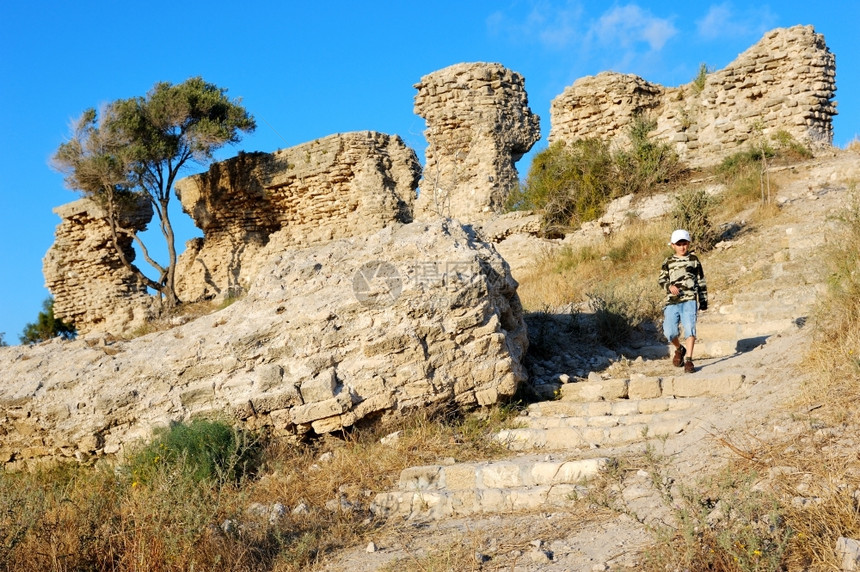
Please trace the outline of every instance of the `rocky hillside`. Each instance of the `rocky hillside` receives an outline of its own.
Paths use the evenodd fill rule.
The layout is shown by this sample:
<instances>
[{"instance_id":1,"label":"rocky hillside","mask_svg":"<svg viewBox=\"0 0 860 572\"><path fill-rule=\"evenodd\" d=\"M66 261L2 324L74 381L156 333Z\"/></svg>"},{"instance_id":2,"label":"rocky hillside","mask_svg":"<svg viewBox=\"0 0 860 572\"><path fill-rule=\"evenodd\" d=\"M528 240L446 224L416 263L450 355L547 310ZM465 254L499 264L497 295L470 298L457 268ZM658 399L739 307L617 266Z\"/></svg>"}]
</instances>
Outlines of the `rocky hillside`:
<instances>
[{"instance_id":1,"label":"rocky hillside","mask_svg":"<svg viewBox=\"0 0 860 572\"><path fill-rule=\"evenodd\" d=\"M84 335L73 341L54 340L37 345L0 348L0 464L17 469L45 460L86 459L119 453L130 443L149 436L154 428L207 415L226 415L249 428L268 428L280 436L298 438L309 433L320 434L444 402L467 407L492 404L510 397L527 377L521 362L528 343L522 312L508 265L490 245L477 239L472 230L452 221L392 225L376 233L299 249L285 249L279 234L271 236L264 257L269 264L259 272L246 297L221 310L163 331L127 339L101 334Z\"/></svg>"},{"instance_id":2,"label":"rocky hillside","mask_svg":"<svg viewBox=\"0 0 860 572\"><path fill-rule=\"evenodd\" d=\"M782 172L778 216L747 229L703 257L713 283L725 285L712 290L712 308L702 316L696 373L684 375L666 359L628 359L616 355L609 367L580 378L570 371L557 399L534 403L522 412L515 427L494 436L511 450L508 457L459 464L455 456L403 471L397 489L376 495L374 512L400 525L375 540L375 551L367 552L363 546L337 556L325 569L377 570L394 562L413 562L451 548L466 537L484 570L599 570L638 569L648 557L644 550L654 542L653 527L676 526L682 491L752 451L766 451L786 442L808 443L828 458L854 458L860 445L854 425L832 426L821 421L820 403L810 407L797 405L817 381L800 364L811 343L811 315L827 280L827 268L820 261L836 228L835 218L852 198L851 190L860 178L860 155L839 151L792 167ZM778 455L760 459L758 489L770 489L778 477L789 470L793 504L808 503L810 472L776 466ZM594 503L611 473L612 511ZM660 457L662 481L656 480L649 460ZM848 480L834 485L852 488L860 496L860 480ZM833 563L837 557L838 534L832 538ZM714 509L710 519L721 518Z\"/></svg>"}]
</instances>

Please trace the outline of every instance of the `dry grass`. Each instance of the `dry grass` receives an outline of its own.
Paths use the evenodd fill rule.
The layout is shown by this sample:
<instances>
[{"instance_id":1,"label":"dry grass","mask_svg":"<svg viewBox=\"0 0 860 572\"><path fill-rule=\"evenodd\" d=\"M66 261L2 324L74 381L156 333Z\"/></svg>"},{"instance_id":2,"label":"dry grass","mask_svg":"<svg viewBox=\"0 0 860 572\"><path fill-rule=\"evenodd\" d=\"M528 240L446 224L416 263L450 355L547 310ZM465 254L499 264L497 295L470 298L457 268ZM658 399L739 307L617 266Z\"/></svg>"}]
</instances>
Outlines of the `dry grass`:
<instances>
[{"instance_id":1,"label":"dry grass","mask_svg":"<svg viewBox=\"0 0 860 572\"><path fill-rule=\"evenodd\" d=\"M374 495L393 486L403 467L430 463L447 456L462 461L510 454L486 436L504 425L513 410L497 407L483 416L459 416L447 411L427 412L372 430L354 432L339 439L330 436L310 446L271 442L259 477L234 484L193 480L184 471L158 470L145 482L139 482L128 471L106 465L98 467L64 466L32 473L0 473L0 570L22 572L50 570L172 571L187 570L247 570L302 571L311 569L332 550L360 542L380 525L368 510ZM397 442L381 444L380 436L392 430L402 431ZM278 502L288 509L281 517L270 520L270 508ZM292 510L301 505L306 509L294 514ZM256 502L262 510L248 511Z\"/></svg>"},{"instance_id":2,"label":"dry grass","mask_svg":"<svg viewBox=\"0 0 860 572\"><path fill-rule=\"evenodd\" d=\"M634 224L623 230L608 237L598 244L574 248L568 247L556 253L546 255L540 259L532 270L520 280L519 295L525 309L531 311L560 307L566 304L587 302L590 294L627 289L638 294L653 291L659 299L661 294L655 283L661 262L670 252L665 244L671 231L667 222L651 223Z\"/></svg>"},{"instance_id":3,"label":"dry grass","mask_svg":"<svg viewBox=\"0 0 860 572\"><path fill-rule=\"evenodd\" d=\"M777 439L762 439L751 436L712 436L713 446L731 457L729 463L717 473L694 479L671 473L666 459L651 452L641 457L626 459L593 490L592 500L601 506L629 514L620 495L626 474L644 468L656 490L660 491L672 517L649 524L655 543L640 555L640 569L649 572L672 570L710 570L719 572L839 570L834 547L838 536L856 538L860 532L860 457L855 438L835 437L830 431L809 431ZM856 423L844 429L855 435L860 426Z\"/></svg>"},{"instance_id":4,"label":"dry grass","mask_svg":"<svg viewBox=\"0 0 860 572\"><path fill-rule=\"evenodd\" d=\"M425 572L504 571L528 569L536 564L531 555L538 550L546 550L546 545L536 546L536 541L547 543L552 539L574 536L585 528L596 523L607 524L614 516L612 512L583 502L578 502L563 510L556 509L550 518L545 515L509 514L505 520L492 523L482 522L480 526L471 527L465 522L466 530L459 528L436 532L429 542L425 530L414 527L403 527L396 531L396 543L406 555L390 562L381 568L381 572L393 572L404 570Z\"/></svg>"},{"instance_id":5,"label":"dry grass","mask_svg":"<svg viewBox=\"0 0 860 572\"><path fill-rule=\"evenodd\" d=\"M211 314L227 307L241 298L232 296L219 300L207 300L195 302L184 303L170 310L165 310L158 316L148 321L144 325L133 332L131 337L138 337L152 333L165 331L203 316Z\"/></svg>"}]
</instances>

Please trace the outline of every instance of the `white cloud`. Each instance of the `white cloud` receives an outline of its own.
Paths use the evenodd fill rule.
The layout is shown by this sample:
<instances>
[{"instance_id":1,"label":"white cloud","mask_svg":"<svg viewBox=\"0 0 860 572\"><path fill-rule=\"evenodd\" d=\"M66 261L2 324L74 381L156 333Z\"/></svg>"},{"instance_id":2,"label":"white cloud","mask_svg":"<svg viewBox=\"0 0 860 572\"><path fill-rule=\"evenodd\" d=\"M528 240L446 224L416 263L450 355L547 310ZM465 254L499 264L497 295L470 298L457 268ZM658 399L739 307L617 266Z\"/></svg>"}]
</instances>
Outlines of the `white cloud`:
<instances>
[{"instance_id":1,"label":"white cloud","mask_svg":"<svg viewBox=\"0 0 860 572\"><path fill-rule=\"evenodd\" d=\"M670 19L659 18L635 4L629 4L622 6L618 6L603 14L592 26L591 33L601 44L609 46L617 46L629 49L641 43L646 43L651 51L658 51L662 49L666 42L679 32Z\"/></svg>"},{"instance_id":2,"label":"white cloud","mask_svg":"<svg viewBox=\"0 0 860 572\"><path fill-rule=\"evenodd\" d=\"M530 8L527 14L521 16L499 11L493 13L487 19L487 25L490 33L506 35L519 41L536 42L548 49L559 50L569 47L584 37L580 22L583 11L580 2L571 0L560 3L545 0L528 1Z\"/></svg>"},{"instance_id":3,"label":"white cloud","mask_svg":"<svg viewBox=\"0 0 860 572\"><path fill-rule=\"evenodd\" d=\"M772 28L777 19L768 6L746 8L739 11L735 10L730 1L715 5L711 5L704 17L696 22L697 32L704 40L716 40L722 38L757 36Z\"/></svg>"}]
</instances>

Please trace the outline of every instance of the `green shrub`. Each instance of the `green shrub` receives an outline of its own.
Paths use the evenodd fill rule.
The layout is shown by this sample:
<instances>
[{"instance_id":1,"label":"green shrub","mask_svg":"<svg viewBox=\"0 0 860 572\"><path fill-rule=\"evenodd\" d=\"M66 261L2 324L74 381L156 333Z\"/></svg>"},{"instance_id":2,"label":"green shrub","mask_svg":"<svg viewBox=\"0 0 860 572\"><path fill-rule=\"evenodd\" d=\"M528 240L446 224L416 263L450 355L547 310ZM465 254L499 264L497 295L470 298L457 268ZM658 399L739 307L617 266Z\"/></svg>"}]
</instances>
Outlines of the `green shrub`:
<instances>
[{"instance_id":1,"label":"green shrub","mask_svg":"<svg viewBox=\"0 0 860 572\"><path fill-rule=\"evenodd\" d=\"M632 282L625 283L607 283L586 294L589 308L594 314L594 328L593 333L596 341L607 347L616 348L629 341L634 331L647 322L656 320L659 313L660 302L657 289L645 290Z\"/></svg>"},{"instance_id":2,"label":"green shrub","mask_svg":"<svg viewBox=\"0 0 860 572\"><path fill-rule=\"evenodd\" d=\"M800 143L789 133L785 130L779 130L770 138L777 144L777 153L784 158L798 160L812 158L813 154L808 147Z\"/></svg>"},{"instance_id":3,"label":"green shrub","mask_svg":"<svg viewBox=\"0 0 860 572\"><path fill-rule=\"evenodd\" d=\"M711 249L719 238L719 233L714 227L711 220L715 200L702 189L689 188L682 191L674 197L675 203L672 213L673 224L674 228L683 228L689 231L697 248L705 251Z\"/></svg>"},{"instance_id":4,"label":"green shrub","mask_svg":"<svg viewBox=\"0 0 860 572\"><path fill-rule=\"evenodd\" d=\"M254 474L260 463L261 449L259 441L246 432L238 430L223 422L206 420L195 420L188 424L173 424L168 428L157 431L153 441L132 454L127 461L127 468L135 482L148 483L160 472L171 472L183 475L196 482L235 483Z\"/></svg>"},{"instance_id":5,"label":"green shrub","mask_svg":"<svg viewBox=\"0 0 860 572\"><path fill-rule=\"evenodd\" d=\"M631 193L651 192L655 185L669 181L683 170L677 156L669 144L652 141L649 135L657 123L637 116L629 128L630 148L612 153L608 144L598 139L583 139L568 143L560 140L535 156L524 185L510 196L507 203L508 210L534 210L542 213L545 229L549 231L562 230L599 218L604 212L606 203L613 198Z\"/></svg>"},{"instance_id":6,"label":"green shrub","mask_svg":"<svg viewBox=\"0 0 860 572\"><path fill-rule=\"evenodd\" d=\"M512 201L518 210L526 209L541 211L547 229L572 226L598 218L602 214L604 204L610 197L612 190L612 160L608 145L598 139L583 139L572 143L556 142L534 158L525 185Z\"/></svg>"},{"instance_id":7,"label":"green shrub","mask_svg":"<svg viewBox=\"0 0 860 572\"><path fill-rule=\"evenodd\" d=\"M43 301L43 310L38 314L36 323L27 323L19 339L22 344L32 344L51 339L58 336L64 339L73 339L76 335L76 331L74 327L55 317L53 309L54 303L54 299L50 297Z\"/></svg>"},{"instance_id":8,"label":"green shrub","mask_svg":"<svg viewBox=\"0 0 860 572\"><path fill-rule=\"evenodd\" d=\"M737 211L741 210L751 204L757 202L764 202L765 193L764 168L764 162L776 155L776 151L765 143L761 148L751 148L737 152L725 158L718 166L716 170L717 177L728 187L725 195L726 203L730 205Z\"/></svg>"},{"instance_id":9,"label":"green shrub","mask_svg":"<svg viewBox=\"0 0 860 572\"><path fill-rule=\"evenodd\" d=\"M656 185L670 181L681 173L682 168L677 155L670 144L653 140L649 135L656 127L656 122L640 115L635 117L628 131L628 136L631 144L630 148L617 151L613 158L615 174L616 196L651 192Z\"/></svg>"}]
</instances>

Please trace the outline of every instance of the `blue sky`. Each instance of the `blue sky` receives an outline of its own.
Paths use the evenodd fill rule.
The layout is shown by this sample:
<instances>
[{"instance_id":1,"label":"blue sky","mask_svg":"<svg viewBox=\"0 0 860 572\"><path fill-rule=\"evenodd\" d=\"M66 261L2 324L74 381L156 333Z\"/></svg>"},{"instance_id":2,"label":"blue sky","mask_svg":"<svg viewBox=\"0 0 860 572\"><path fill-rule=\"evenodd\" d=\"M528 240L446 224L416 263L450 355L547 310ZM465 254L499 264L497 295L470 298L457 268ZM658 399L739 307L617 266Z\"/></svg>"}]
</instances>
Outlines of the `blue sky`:
<instances>
[{"instance_id":1,"label":"blue sky","mask_svg":"<svg viewBox=\"0 0 860 572\"><path fill-rule=\"evenodd\" d=\"M822 4L791 0L750 5L744 2L617 2L562 0L439 0L428 3L336 0L322 3L292 1L265 2L181 1L150 0L142 2L4 0L0 8L0 269L0 330L8 343L16 343L26 323L34 321L47 295L41 265L59 220L52 208L79 198L48 165L48 159L68 134L69 122L85 109L120 98L144 95L156 81L180 82L198 75L238 96L257 120L257 131L218 153L222 160L242 150L271 152L339 132L371 130L400 135L423 159L425 122L412 111L415 84L424 75L459 62L498 62L524 75L531 109L540 116L543 138L517 166L524 178L533 152L546 147L550 101L578 78L608 70L637 74L650 81L673 87L693 80L701 63L721 69L772 28L812 24L836 55L838 116L834 119L835 143L841 147L860 135L860 54L855 39L860 6L855 0ZM179 233L178 250L184 249L184 241L200 234L178 209L172 215ZM187 174L204 170L196 165ZM155 247L158 235L148 237Z\"/></svg>"}]
</instances>

